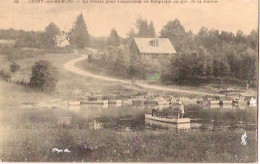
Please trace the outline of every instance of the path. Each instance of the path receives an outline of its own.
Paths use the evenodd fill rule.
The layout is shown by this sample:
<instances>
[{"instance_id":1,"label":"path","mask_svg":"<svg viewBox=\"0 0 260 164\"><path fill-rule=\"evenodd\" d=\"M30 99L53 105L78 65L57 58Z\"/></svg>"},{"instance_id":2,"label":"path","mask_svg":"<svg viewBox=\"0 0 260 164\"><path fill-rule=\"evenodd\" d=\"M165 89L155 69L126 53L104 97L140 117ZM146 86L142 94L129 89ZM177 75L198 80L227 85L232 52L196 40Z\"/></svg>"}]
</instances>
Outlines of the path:
<instances>
[{"instance_id":1,"label":"path","mask_svg":"<svg viewBox=\"0 0 260 164\"><path fill-rule=\"evenodd\" d=\"M83 60L87 59L88 57L87 55L83 55L82 57L71 60L64 64L64 68L69 71L77 74L80 75L97 79L105 81L113 82L117 82L121 83L128 84L132 85L132 82L129 80L124 80L108 77L94 74L89 72L85 70L83 70L75 66L76 63ZM215 94L204 92L193 91L180 89L166 87L164 86L151 85L138 82L134 83L139 86L144 88L158 90L162 91L166 91L175 92L192 94L199 95L205 95L220 96L224 96L220 94Z\"/></svg>"}]
</instances>

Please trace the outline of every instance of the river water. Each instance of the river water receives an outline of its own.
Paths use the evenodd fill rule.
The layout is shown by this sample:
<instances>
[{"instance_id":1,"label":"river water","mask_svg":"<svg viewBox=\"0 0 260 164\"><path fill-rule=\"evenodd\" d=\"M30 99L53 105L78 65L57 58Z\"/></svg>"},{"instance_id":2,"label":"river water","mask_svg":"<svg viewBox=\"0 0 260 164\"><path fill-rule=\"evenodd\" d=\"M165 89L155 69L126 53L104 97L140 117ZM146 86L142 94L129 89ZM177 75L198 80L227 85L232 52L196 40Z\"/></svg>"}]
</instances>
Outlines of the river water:
<instances>
[{"instance_id":1,"label":"river water","mask_svg":"<svg viewBox=\"0 0 260 164\"><path fill-rule=\"evenodd\" d=\"M188 130L201 130L199 131L208 130L233 130L237 129L252 130L256 130L257 118L257 108L255 107L241 106L243 107L235 107L229 106L209 108L204 108L198 105L185 105L185 113L184 117L187 117L191 119L191 123L179 124L178 125L145 119L144 113L150 113L155 106L146 106L142 105L138 106L128 105L124 105L119 107L115 105L101 106L103 105L83 105L81 106L70 106L68 109L70 112L63 116L59 115L60 124L72 125L76 125L82 128L86 127L101 128L106 128L120 130ZM162 112L170 107L161 107Z\"/></svg>"},{"instance_id":2,"label":"river water","mask_svg":"<svg viewBox=\"0 0 260 164\"><path fill-rule=\"evenodd\" d=\"M30 108L15 110L6 110L1 113L0 124L16 128L56 128L62 126L65 128L98 129L103 128L121 131L126 131L165 130L182 130L197 131L220 130L237 130L235 129L254 131L257 129L257 108L245 106L235 107L229 106L209 108L204 108L201 106L196 104L192 105L185 105L185 112L184 117L187 117L191 119L191 123L181 124L178 125L166 123L145 119L145 114L151 114L152 110L155 106L151 106L139 105L141 106L126 105L118 106L108 104L110 105L91 105L69 106L58 108ZM164 111L168 109L178 110L179 109L168 107L160 107L160 110Z\"/></svg>"}]
</instances>

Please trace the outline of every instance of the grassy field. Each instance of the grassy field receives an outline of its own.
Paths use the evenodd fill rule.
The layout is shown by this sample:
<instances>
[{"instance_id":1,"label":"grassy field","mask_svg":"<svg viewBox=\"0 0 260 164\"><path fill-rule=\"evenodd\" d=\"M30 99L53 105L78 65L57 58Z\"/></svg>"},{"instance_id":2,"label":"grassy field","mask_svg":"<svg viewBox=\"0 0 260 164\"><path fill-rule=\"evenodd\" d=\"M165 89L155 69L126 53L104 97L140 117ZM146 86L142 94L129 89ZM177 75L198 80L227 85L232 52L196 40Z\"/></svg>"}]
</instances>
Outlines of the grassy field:
<instances>
[{"instance_id":1,"label":"grassy field","mask_svg":"<svg viewBox=\"0 0 260 164\"><path fill-rule=\"evenodd\" d=\"M231 132L227 131L219 132L185 132L165 131L160 133L156 131L130 132L119 132L111 130L102 129L97 131L82 129L66 129L62 128L50 129L38 128L40 129L9 129L7 133L1 133L1 147L0 158L4 161L17 161L24 162L31 161L74 162L72 161L81 162L81 161L90 162L96 161L103 162L125 162L129 161L134 162L207 162L256 162L257 152L257 144L255 132L248 132L248 144L242 147L240 138L243 132ZM59 154L51 152L53 148L65 149L69 149L71 153L61 153ZM6 129L2 129L4 132Z\"/></svg>"},{"instance_id":2,"label":"grassy field","mask_svg":"<svg viewBox=\"0 0 260 164\"><path fill-rule=\"evenodd\" d=\"M102 81L90 78L80 76L73 73L67 71L63 68L63 64L70 60L78 57L85 53L85 51L79 51L79 53L48 53L41 55L36 56L27 58L15 59L14 63L15 62L22 68L16 72L12 74L9 69L11 63L6 59L2 55L1 57L2 67L1 65L0 70L6 74L10 74L12 80L8 81L14 83L22 81L28 84L30 79L31 73L31 68L35 62L41 59L50 61L58 70L58 80L56 89L50 96L58 98L67 99L75 99L84 98L92 92L99 93L111 93L124 92L128 92L133 89L128 86L124 87L122 84L112 83L105 83Z\"/></svg>"}]
</instances>

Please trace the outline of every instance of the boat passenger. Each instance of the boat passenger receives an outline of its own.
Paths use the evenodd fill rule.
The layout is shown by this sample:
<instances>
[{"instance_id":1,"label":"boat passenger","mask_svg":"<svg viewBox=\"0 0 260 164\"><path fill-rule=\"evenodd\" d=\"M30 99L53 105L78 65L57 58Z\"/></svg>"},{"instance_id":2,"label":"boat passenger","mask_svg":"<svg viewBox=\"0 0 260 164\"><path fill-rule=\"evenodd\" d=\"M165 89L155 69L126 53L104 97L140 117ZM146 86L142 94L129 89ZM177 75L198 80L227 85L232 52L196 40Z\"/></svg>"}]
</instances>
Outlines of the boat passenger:
<instances>
[{"instance_id":1,"label":"boat passenger","mask_svg":"<svg viewBox=\"0 0 260 164\"><path fill-rule=\"evenodd\" d=\"M183 118L184 114L184 106L181 102L179 109L180 109L181 118Z\"/></svg>"}]
</instances>

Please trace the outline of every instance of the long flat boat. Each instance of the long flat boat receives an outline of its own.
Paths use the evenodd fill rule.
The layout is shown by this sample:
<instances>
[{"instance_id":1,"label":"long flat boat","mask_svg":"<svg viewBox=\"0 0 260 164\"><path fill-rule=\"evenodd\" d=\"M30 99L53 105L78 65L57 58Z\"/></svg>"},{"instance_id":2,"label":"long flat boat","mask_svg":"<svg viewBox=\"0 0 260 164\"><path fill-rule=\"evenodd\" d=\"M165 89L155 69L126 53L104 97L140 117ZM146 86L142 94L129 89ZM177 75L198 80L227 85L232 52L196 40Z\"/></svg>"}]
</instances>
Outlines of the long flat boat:
<instances>
[{"instance_id":1,"label":"long flat boat","mask_svg":"<svg viewBox=\"0 0 260 164\"><path fill-rule=\"evenodd\" d=\"M182 123L190 123L190 118L171 118L161 117L153 116L149 114L145 114L145 118L147 119L154 120L162 122L175 123L177 124Z\"/></svg>"},{"instance_id":2,"label":"long flat boat","mask_svg":"<svg viewBox=\"0 0 260 164\"><path fill-rule=\"evenodd\" d=\"M80 101L75 101L71 100L73 101L68 101L70 107L71 106L79 106L80 105Z\"/></svg>"},{"instance_id":3,"label":"long flat boat","mask_svg":"<svg viewBox=\"0 0 260 164\"><path fill-rule=\"evenodd\" d=\"M102 100L92 101L86 100L82 100L81 99L80 104L95 104L99 105L99 104L103 105L104 104L108 104L108 100Z\"/></svg>"}]
</instances>

